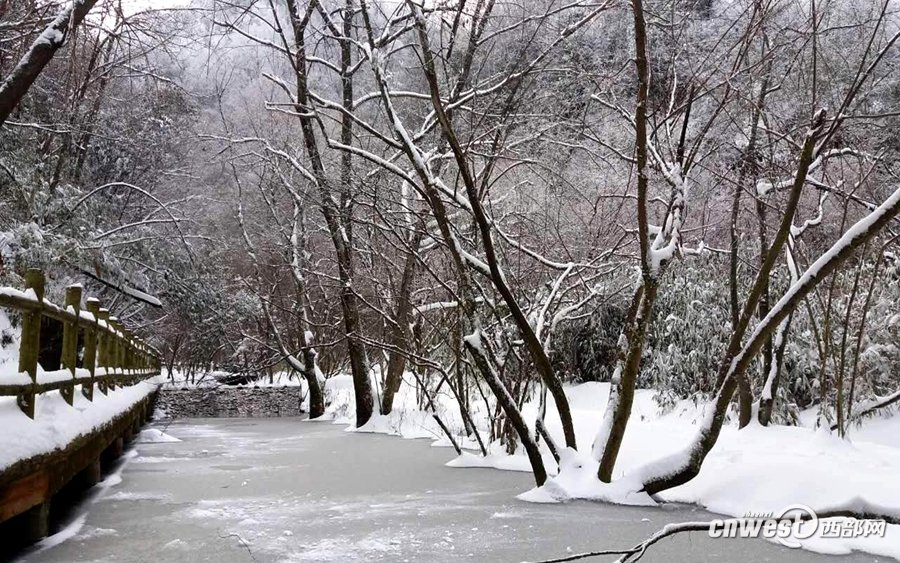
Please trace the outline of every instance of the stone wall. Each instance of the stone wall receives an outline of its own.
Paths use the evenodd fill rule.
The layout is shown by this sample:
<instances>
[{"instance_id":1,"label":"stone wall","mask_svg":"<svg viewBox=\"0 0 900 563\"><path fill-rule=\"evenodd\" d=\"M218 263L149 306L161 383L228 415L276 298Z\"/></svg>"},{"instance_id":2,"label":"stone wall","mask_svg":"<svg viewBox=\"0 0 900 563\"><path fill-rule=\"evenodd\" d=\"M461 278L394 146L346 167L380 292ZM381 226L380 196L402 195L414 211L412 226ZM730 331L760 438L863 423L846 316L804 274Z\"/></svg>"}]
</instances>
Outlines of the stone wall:
<instances>
[{"instance_id":1,"label":"stone wall","mask_svg":"<svg viewBox=\"0 0 900 563\"><path fill-rule=\"evenodd\" d=\"M300 386L272 387L241 387L220 386L214 388L160 389L156 404L156 408L165 412L165 418L214 417L274 417L297 416L305 413L300 408L302 398Z\"/></svg>"}]
</instances>

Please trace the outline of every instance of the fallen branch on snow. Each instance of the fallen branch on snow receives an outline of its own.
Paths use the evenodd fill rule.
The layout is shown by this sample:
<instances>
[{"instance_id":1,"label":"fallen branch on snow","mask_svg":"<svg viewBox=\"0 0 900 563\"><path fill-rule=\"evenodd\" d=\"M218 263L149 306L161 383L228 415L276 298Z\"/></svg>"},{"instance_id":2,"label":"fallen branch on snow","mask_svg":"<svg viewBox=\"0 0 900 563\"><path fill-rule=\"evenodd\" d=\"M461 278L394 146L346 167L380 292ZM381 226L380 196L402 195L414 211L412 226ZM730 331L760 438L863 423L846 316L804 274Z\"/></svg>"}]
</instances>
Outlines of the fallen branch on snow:
<instances>
[{"instance_id":1,"label":"fallen branch on snow","mask_svg":"<svg viewBox=\"0 0 900 563\"><path fill-rule=\"evenodd\" d=\"M878 410L889 406L900 401L900 390L899 390L887 396L883 397L879 397L862 406L862 410L859 412L854 414L849 423L857 422ZM833 431L837 429L838 425L836 423L831 425L831 430Z\"/></svg>"}]
</instances>

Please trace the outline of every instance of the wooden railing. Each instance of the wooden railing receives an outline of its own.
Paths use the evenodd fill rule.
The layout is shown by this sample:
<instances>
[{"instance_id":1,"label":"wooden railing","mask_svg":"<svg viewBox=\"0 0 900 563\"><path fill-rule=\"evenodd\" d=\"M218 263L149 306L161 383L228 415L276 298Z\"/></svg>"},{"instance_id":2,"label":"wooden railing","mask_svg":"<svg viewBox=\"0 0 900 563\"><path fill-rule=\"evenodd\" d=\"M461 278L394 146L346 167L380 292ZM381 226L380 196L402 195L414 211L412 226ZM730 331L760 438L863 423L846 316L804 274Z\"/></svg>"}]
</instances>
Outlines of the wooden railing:
<instances>
[{"instance_id":1,"label":"wooden railing","mask_svg":"<svg viewBox=\"0 0 900 563\"><path fill-rule=\"evenodd\" d=\"M22 316L18 371L14 376L0 378L0 396L16 396L19 408L31 418L35 418L35 396L58 389L68 404L74 405L74 388L80 384L82 393L89 402L93 400L94 387L104 394L118 385L130 384L160 374L160 356L156 350L133 335L94 298L88 298L82 310L82 286L74 285L66 288L64 308L44 300L44 275L40 270L32 269L25 274L26 291L0 286L0 307L21 312ZM41 348L41 330L42 318L54 319L63 325L60 362L61 370L38 374L38 361ZM83 351L81 367L78 367L79 351Z\"/></svg>"}]
</instances>

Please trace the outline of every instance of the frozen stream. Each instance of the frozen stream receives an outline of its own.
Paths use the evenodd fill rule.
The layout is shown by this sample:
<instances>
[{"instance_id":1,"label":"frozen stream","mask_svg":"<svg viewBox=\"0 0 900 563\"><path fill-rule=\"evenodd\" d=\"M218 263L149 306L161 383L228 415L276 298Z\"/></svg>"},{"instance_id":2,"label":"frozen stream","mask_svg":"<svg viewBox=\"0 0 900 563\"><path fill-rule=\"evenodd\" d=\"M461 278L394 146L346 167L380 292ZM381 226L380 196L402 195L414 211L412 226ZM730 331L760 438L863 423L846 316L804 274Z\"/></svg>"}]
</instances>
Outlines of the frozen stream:
<instances>
[{"instance_id":1,"label":"frozen stream","mask_svg":"<svg viewBox=\"0 0 900 563\"><path fill-rule=\"evenodd\" d=\"M236 562L477 561L520 562L594 549L628 547L671 521L713 519L713 515L687 507L656 509L618 507L585 502L556 505L528 504L514 497L532 486L531 475L485 469L449 469L442 465L454 456L452 449L429 447L429 442L343 432L343 426L283 419L199 419L176 422L164 430L182 442L140 444L122 472L122 482L108 487L81 513L82 527L70 526L67 540L24 557L28 562ZM664 540L649 552L644 562L721 561L730 563L772 561L821 561L825 556L780 547L762 540L712 540L699 532ZM828 559L836 562L876 560L865 555Z\"/></svg>"}]
</instances>

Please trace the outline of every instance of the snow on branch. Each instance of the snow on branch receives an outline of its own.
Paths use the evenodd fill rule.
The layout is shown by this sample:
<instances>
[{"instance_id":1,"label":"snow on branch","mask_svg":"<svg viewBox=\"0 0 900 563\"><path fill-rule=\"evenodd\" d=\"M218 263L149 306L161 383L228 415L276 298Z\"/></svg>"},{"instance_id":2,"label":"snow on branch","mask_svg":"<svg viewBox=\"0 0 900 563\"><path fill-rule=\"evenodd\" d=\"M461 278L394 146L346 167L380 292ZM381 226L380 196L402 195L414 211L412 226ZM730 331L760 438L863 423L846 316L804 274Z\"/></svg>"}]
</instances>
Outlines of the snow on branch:
<instances>
[{"instance_id":1,"label":"snow on branch","mask_svg":"<svg viewBox=\"0 0 900 563\"><path fill-rule=\"evenodd\" d=\"M786 292L758 325L748 340L754 343L769 326L782 320L796 304L800 300L808 294L821 280L832 272L857 248L876 233L900 211L900 187L874 211L849 228L831 248L816 260ZM749 343L733 361L731 371L748 351Z\"/></svg>"},{"instance_id":2,"label":"snow on branch","mask_svg":"<svg viewBox=\"0 0 900 563\"><path fill-rule=\"evenodd\" d=\"M66 5L35 40L0 86L0 127L24 97L37 78L56 53L65 43L72 30L79 25L87 14L97 2L97 0L74 0Z\"/></svg>"},{"instance_id":3,"label":"snow on branch","mask_svg":"<svg viewBox=\"0 0 900 563\"><path fill-rule=\"evenodd\" d=\"M823 280L854 254L856 250L874 236L900 212L900 187L876 209L848 229L832 247L815 261L785 293L757 325L748 340L730 362L714 401L715 407L709 409L693 443L679 451L649 464L637 470L637 476L643 484L643 490L653 495L688 481L699 471L707 453L715 442L724 420L724 415L736 386L736 381L746 370L771 334L817 286Z\"/></svg>"}]
</instances>

